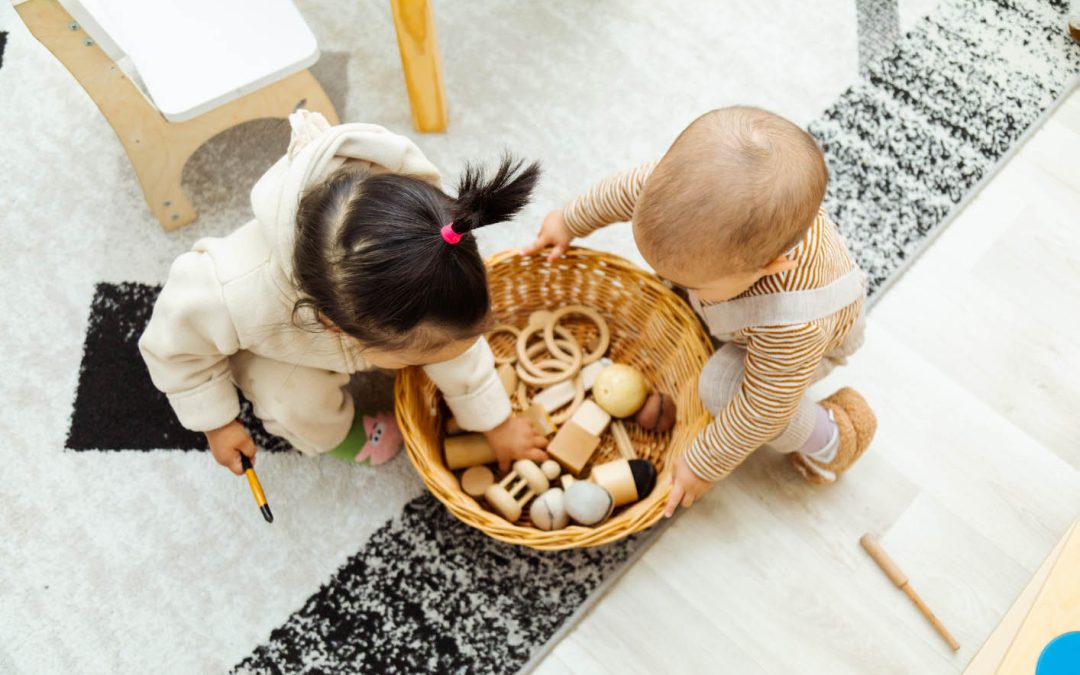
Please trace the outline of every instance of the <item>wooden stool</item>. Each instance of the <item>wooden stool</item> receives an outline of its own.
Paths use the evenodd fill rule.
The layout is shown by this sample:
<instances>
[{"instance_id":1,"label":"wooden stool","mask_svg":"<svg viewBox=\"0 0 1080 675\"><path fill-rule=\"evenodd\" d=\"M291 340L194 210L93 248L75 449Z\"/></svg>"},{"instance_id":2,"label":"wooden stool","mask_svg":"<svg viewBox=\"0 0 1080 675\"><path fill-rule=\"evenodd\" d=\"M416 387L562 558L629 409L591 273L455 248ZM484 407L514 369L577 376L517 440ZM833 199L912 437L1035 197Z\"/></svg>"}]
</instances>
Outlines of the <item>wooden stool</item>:
<instances>
[{"instance_id":1,"label":"wooden stool","mask_svg":"<svg viewBox=\"0 0 1080 675\"><path fill-rule=\"evenodd\" d=\"M107 28L82 7L78 21L56 0L14 0L15 8L31 32L67 68L93 100L118 137L131 162L152 213L167 231L192 222L198 215L181 187L181 174L188 159L205 141L238 124L261 118L284 118L300 106L322 113L333 125L339 122L334 107L308 68L319 56L311 31L296 40L296 59L270 65L270 73L247 77L246 85L240 82L223 94L198 103L192 98L155 95L148 73L168 74L170 68L182 68L187 55L151 54L144 48L146 69L140 67L136 55L129 53L151 93L158 97L161 110L128 78L115 61L122 48L135 43L129 29L127 39L113 42ZM282 22L292 22L286 27L306 26L290 3L272 3ZM187 4L153 3L154 12L167 11L180 22L186 15ZM226 5L217 5L215 11L224 15ZM68 2L74 11L78 3ZM181 32L183 27L170 27Z\"/></svg>"}]
</instances>

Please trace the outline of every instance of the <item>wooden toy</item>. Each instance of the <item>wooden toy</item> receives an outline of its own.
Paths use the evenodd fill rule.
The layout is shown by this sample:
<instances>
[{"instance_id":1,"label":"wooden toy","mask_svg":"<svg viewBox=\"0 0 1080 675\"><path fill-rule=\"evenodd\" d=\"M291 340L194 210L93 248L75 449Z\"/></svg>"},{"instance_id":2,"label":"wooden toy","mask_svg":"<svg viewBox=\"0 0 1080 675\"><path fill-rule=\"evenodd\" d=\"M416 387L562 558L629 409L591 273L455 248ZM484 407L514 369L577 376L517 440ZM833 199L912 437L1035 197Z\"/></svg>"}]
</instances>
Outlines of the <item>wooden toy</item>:
<instances>
[{"instance_id":1,"label":"wooden toy","mask_svg":"<svg viewBox=\"0 0 1080 675\"><path fill-rule=\"evenodd\" d=\"M484 494L486 501L501 515L510 522L515 522L520 518L523 507L536 495L548 490L550 483L543 471L531 460L519 460L514 463L512 470L498 483L488 487Z\"/></svg>"},{"instance_id":2,"label":"wooden toy","mask_svg":"<svg viewBox=\"0 0 1080 675\"><path fill-rule=\"evenodd\" d=\"M518 359L516 370L519 380L533 386L542 387L555 384L573 377L580 371L583 357L581 349L568 330L558 328L560 339L555 341L570 353L570 359L555 358L533 361L534 357L550 349L544 342L537 342L527 346L527 340L533 327L521 332L518 342Z\"/></svg>"},{"instance_id":3,"label":"wooden toy","mask_svg":"<svg viewBox=\"0 0 1080 675\"><path fill-rule=\"evenodd\" d=\"M875 562L895 585L906 593L909 598L954 652L960 650L960 645L915 591L911 587L907 576L888 555L878 540L873 534L867 533L860 538L860 543Z\"/></svg>"},{"instance_id":4,"label":"wooden toy","mask_svg":"<svg viewBox=\"0 0 1080 675\"><path fill-rule=\"evenodd\" d=\"M590 472L589 480L604 488L612 497L616 507L637 501L648 495L655 485L657 473L654 465L646 459L620 459L593 466Z\"/></svg>"},{"instance_id":5,"label":"wooden toy","mask_svg":"<svg viewBox=\"0 0 1080 675\"><path fill-rule=\"evenodd\" d=\"M466 493L475 498L483 496L488 487L494 484L494 474L490 468L484 465L470 467L461 475L461 482L462 488Z\"/></svg>"},{"instance_id":6,"label":"wooden toy","mask_svg":"<svg viewBox=\"0 0 1080 675\"><path fill-rule=\"evenodd\" d=\"M629 460L635 459L637 454L627 430L619 420L614 420L611 425L611 433L620 454L624 459Z\"/></svg>"},{"instance_id":7,"label":"wooden toy","mask_svg":"<svg viewBox=\"0 0 1080 675\"><path fill-rule=\"evenodd\" d=\"M546 437L554 433L557 428L552 419L541 406L534 404L522 412L522 417L528 419L537 433Z\"/></svg>"},{"instance_id":8,"label":"wooden toy","mask_svg":"<svg viewBox=\"0 0 1080 675\"><path fill-rule=\"evenodd\" d=\"M586 481L576 481L566 489L564 499L567 513L574 521L582 525L591 526L599 524L610 516L614 508L614 501L611 494L597 484Z\"/></svg>"},{"instance_id":9,"label":"wooden toy","mask_svg":"<svg viewBox=\"0 0 1080 675\"><path fill-rule=\"evenodd\" d=\"M448 437L443 444L447 467L452 470L457 470L494 462L496 459L494 450L483 435L478 433L472 433L463 435Z\"/></svg>"},{"instance_id":10,"label":"wooden toy","mask_svg":"<svg viewBox=\"0 0 1080 675\"><path fill-rule=\"evenodd\" d=\"M548 454L574 475L579 475L601 442L601 436L611 420L611 416L593 401L587 399L575 413L558 431L547 448Z\"/></svg>"},{"instance_id":11,"label":"wooden toy","mask_svg":"<svg viewBox=\"0 0 1080 675\"><path fill-rule=\"evenodd\" d=\"M559 482L564 491L577 480L574 476L568 473L563 473L559 478Z\"/></svg>"},{"instance_id":12,"label":"wooden toy","mask_svg":"<svg viewBox=\"0 0 1080 675\"><path fill-rule=\"evenodd\" d=\"M541 470L550 481L556 480L562 472L561 467L556 460L547 459L540 466Z\"/></svg>"},{"instance_id":13,"label":"wooden toy","mask_svg":"<svg viewBox=\"0 0 1080 675\"><path fill-rule=\"evenodd\" d=\"M570 403L570 408L562 413L565 417L560 421L556 416L555 423L561 423L570 417L584 399L585 395L592 387L598 374L606 365L610 365L610 360L602 359L582 368L576 379L564 381L541 390L531 398L533 402L541 404L547 412L552 413Z\"/></svg>"},{"instance_id":14,"label":"wooden toy","mask_svg":"<svg viewBox=\"0 0 1080 675\"><path fill-rule=\"evenodd\" d=\"M607 351L610 344L610 330L605 320L596 310L582 305L570 305L557 310L551 314L544 328L544 339L551 354L556 357L565 360L570 356L562 351L554 339L557 332L557 324L563 318L572 314L577 314L585 317L591 321L597 326L599 333L597 343L584 358L582 364L587 365L599 360Z\"/></svg>"},{"instance_id":15,"label":"wooden toy","mask_svg":"<svg viewBox=\"0 0 1080 675\"><path fill-rule=\"evenodd\" d=\"M529 517L533 525L539 529L547 531L565 528L570 521L566 509L564 491L557 486L549 489L534 499L529 509Z\"/></svg>"},{"instance_id":16,"label":"wooden toy","mask_svg":"<svg viewBox=\"0 0 1080 675\"><path fill-rule=\"evenodd\" d=\"M631 366L620 364L614 364L604 369L598 374L593 386L593 396L597 403L614 417L623 418L633 415L640 410L648 394L648 383L642 374Z\"/></svg>"},{"instance_id":17,"label":"wooden toy","mask_svg":"<svg viewBox=\"0 0 1080 675\"><path fill-rule=\"evenodd\" d=\"M644 429L657 433L663 433L669 431L676 423L677 411L674 400L666 394L655 392L648 396L644 404L635 417L635 421Z\"/></svg>"}]
</instances>

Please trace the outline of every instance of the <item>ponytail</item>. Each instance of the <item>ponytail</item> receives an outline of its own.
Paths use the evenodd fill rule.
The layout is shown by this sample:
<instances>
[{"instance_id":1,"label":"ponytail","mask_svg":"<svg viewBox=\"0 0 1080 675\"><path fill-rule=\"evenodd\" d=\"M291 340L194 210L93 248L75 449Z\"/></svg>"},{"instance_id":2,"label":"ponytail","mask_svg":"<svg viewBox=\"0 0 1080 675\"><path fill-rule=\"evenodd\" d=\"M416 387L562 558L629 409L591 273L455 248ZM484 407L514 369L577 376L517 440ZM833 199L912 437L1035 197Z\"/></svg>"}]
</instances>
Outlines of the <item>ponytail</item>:
<instances>
[{"instance_id":1,"label":"ponytail","mask_svg":"<svg viewBox=\"0 0 1080 675\"><path fill-rule=\"evenodd\" d=\"M475 337L485 330L490 308L485 269L473 233L477 228L510 220L527 204L540 175L539 166L504 156L490 180L480 166L467 165L459 181L456 197L450 197L429 183L405 175L348 172L343 168L304 195L299 206L294 260L295 282L302 295L296 307L307 306L317 310L345 332L367 346L385 349L434 349L453 340ZM450 244L439 231L452 221L457 243Z\"/></svg>"},{"instance_id":2,"label":"ponytail","mask_svg":"<svg viewBox=\"0 0 1080 675\"><path fill-rule=\"evenodd\" d=\"M477 228L510 220L526 205L540 175L539 163L534 162L523 168L523 161L504 155L495 174L490 180L486 180L483 169L475 165L467 165L459 181L456 199L452 208L454 231L461 235Z\"/></svg>"}]
</instances>

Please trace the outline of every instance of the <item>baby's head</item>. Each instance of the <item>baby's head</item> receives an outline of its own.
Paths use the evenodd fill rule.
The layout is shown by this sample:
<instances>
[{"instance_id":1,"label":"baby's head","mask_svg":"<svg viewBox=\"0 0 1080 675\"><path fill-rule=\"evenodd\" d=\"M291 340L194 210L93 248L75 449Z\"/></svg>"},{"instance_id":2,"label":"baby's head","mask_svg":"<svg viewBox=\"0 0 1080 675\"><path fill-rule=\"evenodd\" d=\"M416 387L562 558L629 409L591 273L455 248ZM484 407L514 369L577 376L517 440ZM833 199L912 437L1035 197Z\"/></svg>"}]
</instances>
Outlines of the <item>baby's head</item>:
<instances>
[{"instance_id":1,"label":"baby's head","mask_svg":"<svg viewBox=\"0 0 1080 675\"><path fill-rule=\"evenodd\" d=\"M361 342L371 365L393 368L445 361L462 354L487 327L490 307L486 273L472 229L511 219L527 202L540 173L536 163L525 167L507 156L490 179L478 167L467 167L459 182L456 198L424 181L400 174L372 173L355 165L346 165L304 194L298 209L296 242L293 255L294 281L302 294L295 310L306 310L323 324L343 332ZM451 240L460 235L458 242L450 243L440 231L452 222Z\"/></svg>"},{"instance_id":2,"label":"baby's head","mask_svg":"<svg viewBox=\"0 0 1080 675\"><path fill-rule=\"evenodd\" d=\"M694 291L705 301L722 301L738 295L764 276L786 271L795 265L783 256L802 239L815 218L824 195L828 174L822 153L813 138L803 130L780 116L753 107L730 107L703 114L681 133L648 179L633 215L634 235L641 254L660 275Z\"/></svg>"}]
</instances>

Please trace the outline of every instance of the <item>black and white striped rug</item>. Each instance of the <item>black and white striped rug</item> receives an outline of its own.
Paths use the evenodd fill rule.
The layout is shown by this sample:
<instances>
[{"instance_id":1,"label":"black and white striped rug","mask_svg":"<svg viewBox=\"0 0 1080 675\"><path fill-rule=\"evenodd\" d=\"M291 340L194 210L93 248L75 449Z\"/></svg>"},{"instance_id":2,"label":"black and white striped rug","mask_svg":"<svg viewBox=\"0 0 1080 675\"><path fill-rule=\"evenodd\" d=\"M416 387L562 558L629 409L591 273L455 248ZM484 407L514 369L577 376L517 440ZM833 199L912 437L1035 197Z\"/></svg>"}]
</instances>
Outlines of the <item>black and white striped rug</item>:
<instances>
[{"instance_id":1,"label":"black and white striped rug","mask_svg":"<svg viewBox=\"0 0 1080 675\"><path fill-rule=\"evenodd\" d=\"M94 627L71 639L83 650L47 663L66 664L71 671L131 671L152 661L150 656L127 658L121 649L101 646L116 634L103 626L138 624L166 627L178 646L156 664L170 670L230 668L239 673L317 673L514 672L534 660L656 536L651 532L602 548L545 554L492 541L455 521L428 494L405 500L403 508L359 538L356 548L310 588L298 588L287 570L302 566L305 555L330 555L322 550L293 550L282 535L254 561L222 544L221 569L204 585L187 578L190 601L171 596L166 614L199 607L189 615L162 618L143 576L95 608L77 607ZM826 204L872 281L872 293L880 293L1075 82L1080 69L1080 50L1063 30L1066 2L1037 0L948 0L902 36L895 24L895 2L859 0L859 24L877 32L859 40L861 77L809 125L825 150L832 176ZM123 523L125 509L149 511L160 521L176 518L175 528L147 545L137 532L104 535L85 530L84 559L92 565L99 547L127 546L133 556L156 560L140 546L168 547L180 561L189 553L186 542L259 536L217 525L214 535L194 535L175 505L199 498L186 491L174 501L166 483L159 496L170 508L123 497L125 479L163 451L186 455L204 448L201 437L181 429L146 377L135 347L159 287L145 281L100 281L93 290L65 449L83 461L114 464L121 507L102 516ZM49 523L48 508L8 484L0 532L22 542L38 521ZM67 605L49 597L50 586L34 576L35 588L19 592L18 615L60 616ZM21 652L0 653L0 665L38 663L30 652L43 629L29 628ZM238 617L272 630L257 629L254 646L237 637L214 643L215 634L228 634ZM297 519L313 517L304 507L322 496L316 479L287 505ZM278 589L289 598L274 602L242 599L244 610L229 614L214 608L236 603L249 585L267 597ZM315 522L281 526L332 531L333 508L318 509ZM293 453L279 440L258 431L259 446L286 460ZM223 520L255 515L241 493ZM20 578L0 574L0 591L21 587ZM234 658L199 652L206 644L221 644ZM266 482L272 500L285 479L281 473ZM364 480L371 499L380 499L378 479ZM363 500L330 495L338 502L362 509ZM331 464L318 465L324 477L340 470ZM3 390L9 407L20 392ZM0 32L0 65L3 61L6 33ZM144 619L115 621L125 611ZM2 626L6 634L21 635L13 624ZM266 617L268 606L290 608ZM118 463L120 457L140 458L138 462ZM222 490L223 478L206 492ZM0 548L18 562L20 553Z\"/></svg>"}]
</instances>

